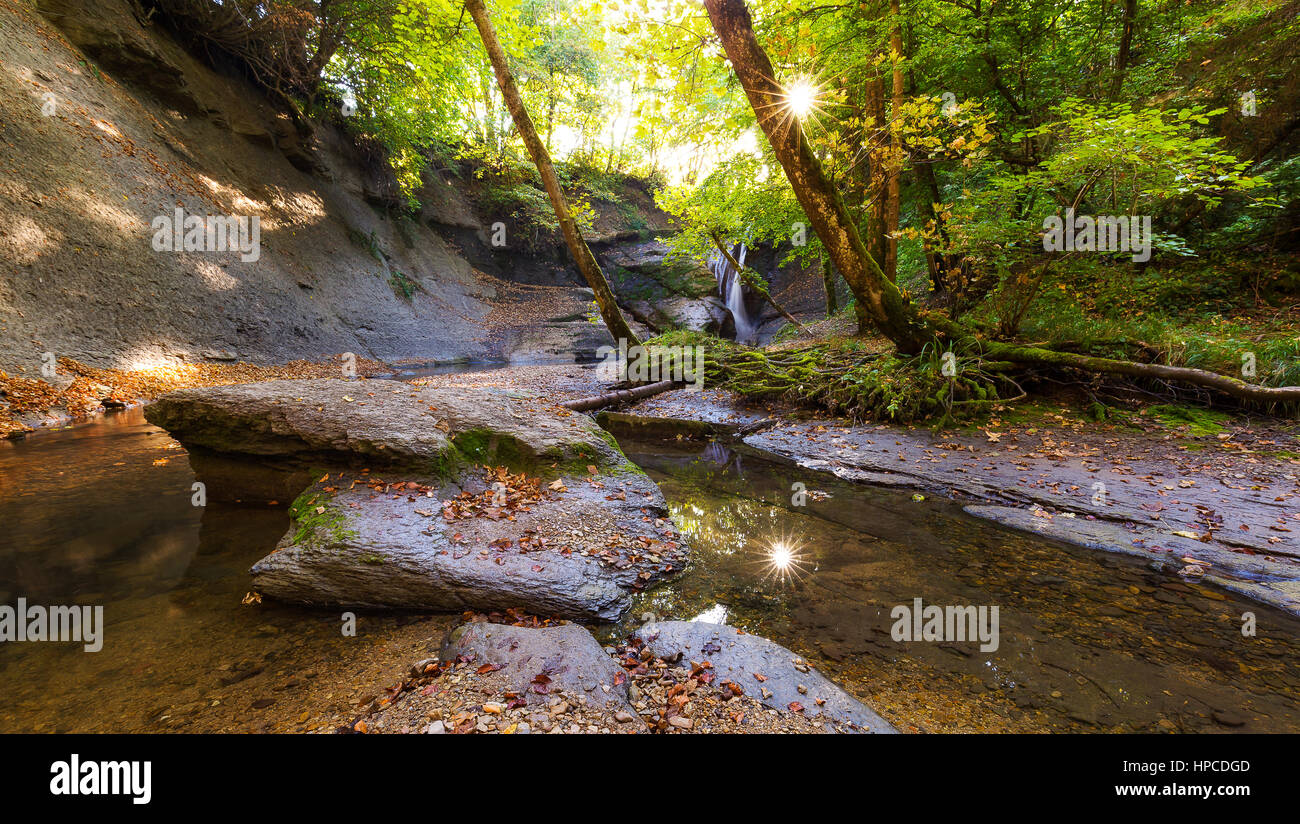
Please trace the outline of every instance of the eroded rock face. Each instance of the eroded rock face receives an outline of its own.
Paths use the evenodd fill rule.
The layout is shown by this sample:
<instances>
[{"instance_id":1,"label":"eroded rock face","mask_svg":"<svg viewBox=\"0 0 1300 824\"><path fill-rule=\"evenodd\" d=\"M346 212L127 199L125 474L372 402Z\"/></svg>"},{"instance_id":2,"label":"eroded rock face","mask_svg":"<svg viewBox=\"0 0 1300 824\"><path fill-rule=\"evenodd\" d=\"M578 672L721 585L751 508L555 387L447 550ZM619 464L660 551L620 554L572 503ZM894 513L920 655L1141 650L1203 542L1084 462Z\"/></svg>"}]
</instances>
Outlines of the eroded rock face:
<instances>
[{"instance_id":1,"label":"eroded rock face","mask_svg":"<svg viewBox=\"0 0 1300 824\"><path fill-rule=\"evenodd\" d=\"M712 663L716 683L731 681L769 707L790 711L792 703L802 706L805 714L823 718L841 731L884 733L897 732L892 726L869 708L814 669L793 652L767 639L743 633L730 626L700 622L657 622L644 625L639 634L656 656L669 660L681 657L684 661Z\"/></svg>"},{"instance_id":2,"label":"eroded rock face","mask_svg":"<svg viewBox=\"0 0 1300 824\"><path fill-rule=\"evenodd\" d=\"M444 642L441 654L445 661L464 655L480 665L498 665L517 691L531 701L540 696L532 687L543 680L546 693L552 689L573 695L585 695L589 703L612 704L629 710L626 679L620 677L621 669L586 629L576 625L564 625L540 628L523 628L491 623L467 623L453 630Z\"/></svg>"},{"instance_id":3,"label":"eroded rock face","mask_svg":"<svg viewBox=\"0 0 1300 824\"><path fill-rule=\"evenodd\" d=\"M503 391L417 387L394 381L295 380L184 390L165 396L146 408L146 416L194 451L196 471L210 465L222 467L218 498L258 499L276 491L234 488L242 474L231 469L232 458L309 469L311 486L293 502L291 528L272 553L252 567L254 588L267 596L308 605L448 611L521 609L537 615L613 621L629 607L631 594L686 567L688 551L669 519L662 493L587 416L555 410ZM304 474L277 474L278 483Z\"/></svg>"}]
</instances>

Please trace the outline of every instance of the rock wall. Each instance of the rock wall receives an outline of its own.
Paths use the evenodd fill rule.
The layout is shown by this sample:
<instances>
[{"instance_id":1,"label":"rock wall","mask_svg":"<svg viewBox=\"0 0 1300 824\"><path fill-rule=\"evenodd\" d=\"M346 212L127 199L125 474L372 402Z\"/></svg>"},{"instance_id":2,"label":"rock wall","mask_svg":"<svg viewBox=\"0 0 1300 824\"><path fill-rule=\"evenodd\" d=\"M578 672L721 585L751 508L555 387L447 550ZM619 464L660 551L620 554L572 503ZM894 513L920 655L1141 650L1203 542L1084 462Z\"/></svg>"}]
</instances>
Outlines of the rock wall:
<instances>
[{"instance_id":1,"label":"rock wall","mask_svg":"<svg viewBox=\"0 0 1300 824\"><path fill-rule=\"evenodd\" d=\"M338 123L295 124L288 112L232 71L224 71L189 50L127 0L0 0L0 370L35 377L47 352L96 366L128 369L209 359L273 363L347 353L388 361L505 360L520 362L590 359L610 338L604 327L586 321L595 306L557 233L484 205L494 199L471 167L430 165L412 215L399 217L399 193L387 164L369 154ZM662 261L666 248L652 237L673 230L646 183L630 178L617 185L617 202L593 198L596 215L589 241L642 335L678 326L727 333L729 315L713 295L704 268ZM258 252L156 250L154 221L184 215L256 217L260 231ZM496 221L505 223L509 241L503 249L490 243Z\"/></svg>"},{"instance_id":2,"label":"rock wall","mask_svg":"<svg viewBox=\"0 0 1300 824\"><path fill-rule=\"evenodd\" d=\"M15 0L0 0L0 356L0 367L31 374L46 351L96 365L123 368L208 357L269 362L349 351L378 359L475 357L488 347L482 322L496 289L426 223L391 217L381 205L390 195L384 173L369 172L350 138L326 123L305 141L288 117L243 80L218 73L189 54L158 26L136 18L126 0L39 0L36 10ZM239 215L260 218L260 257L253 262L234 252L154 251L152 221L181 207L187 215ZM403 278L414 289L408 300L402 293Z\"/></svg>"}]
</instances>

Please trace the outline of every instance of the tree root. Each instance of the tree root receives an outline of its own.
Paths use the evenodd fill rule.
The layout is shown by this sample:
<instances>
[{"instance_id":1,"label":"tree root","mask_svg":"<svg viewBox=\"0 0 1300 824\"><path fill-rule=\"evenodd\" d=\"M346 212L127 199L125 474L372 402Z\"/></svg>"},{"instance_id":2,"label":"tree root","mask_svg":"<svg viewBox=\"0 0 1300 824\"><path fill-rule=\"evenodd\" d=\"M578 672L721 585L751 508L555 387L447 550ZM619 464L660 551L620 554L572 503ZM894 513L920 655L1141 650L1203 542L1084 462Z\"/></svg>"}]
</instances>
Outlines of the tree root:
<instances>
[{"instance_id":1,"label":"tree root","mask_svg":"<svg viewBox=\"0 0 1300 824\"><path fill-rule=\"evenodd\" d=\"M1300 403L1300 386L1271 387L1248 383L1239 379L1199 369L1088 356L1045 348L993 342L981 343L984 354L999 360L1023 364L1073 368L1096 373L1169 381L1213 390L1239 400L1263 403Z\"/></svg>"}]
</instances>

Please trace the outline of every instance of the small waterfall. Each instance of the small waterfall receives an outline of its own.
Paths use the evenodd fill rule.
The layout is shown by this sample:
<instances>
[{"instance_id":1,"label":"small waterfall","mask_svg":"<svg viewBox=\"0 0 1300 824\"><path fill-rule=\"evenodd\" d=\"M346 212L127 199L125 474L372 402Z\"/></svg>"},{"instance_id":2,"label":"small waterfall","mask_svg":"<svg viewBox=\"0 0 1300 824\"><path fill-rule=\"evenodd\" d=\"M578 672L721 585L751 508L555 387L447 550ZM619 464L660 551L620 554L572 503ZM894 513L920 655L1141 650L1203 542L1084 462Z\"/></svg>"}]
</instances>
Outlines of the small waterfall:
<instances>
[{"instance_id":1,"label":"small waterfall","mask_svg":"<svg viewBox=\"0 0 1300 824\"><path fill-rule=\"evenodd\" d=\"M753 343L755 339L756 324L750 317L744 302L743 282L738 273L725 256L715 250L708 259L708 267L717 280L721 296L733 317L736 329L736 342ZM741 242L732 254L743 267L747 251L746 246Z\"/></svg>"}]
</instances>

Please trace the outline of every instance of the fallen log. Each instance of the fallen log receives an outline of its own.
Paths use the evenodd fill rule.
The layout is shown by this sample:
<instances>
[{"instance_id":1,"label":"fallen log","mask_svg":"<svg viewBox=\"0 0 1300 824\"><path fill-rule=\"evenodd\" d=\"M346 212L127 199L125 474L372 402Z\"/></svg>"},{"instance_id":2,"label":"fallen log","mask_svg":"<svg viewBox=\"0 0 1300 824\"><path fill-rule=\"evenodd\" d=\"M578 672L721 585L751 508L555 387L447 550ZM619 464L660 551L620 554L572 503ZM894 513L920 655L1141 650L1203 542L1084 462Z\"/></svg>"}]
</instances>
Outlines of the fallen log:
<instances>
[{"instance_id":1,"label":"fallen log","mask_svg":"<svg viewBox=\"0 0 1300 824\"><path fill-rule=\"evenodd\" d=\"M643 399L669 391L682 388L689 384L669 380L637 386L631 389L615 390L598 395L560 403L561 407L575 411L586 411L616 404L627 403Z\"/></svg>"},{"instance_id":2,"label":"fallen log","mask_svg":"<svg viewBox=\"0 0 1300 824\"><path fill-rule=\"evenodd\" d=\"M1035 347L993 342L982 342L984 353L992 358L1023 364L1074 368L1097 373L1122 375L1130 377L1160 379L1214 390L1238 399L1261 402L1300 402L1300 386L1271 387L1254 384L1232 377L1200 369L1093 357Z\"/></svg>"}]
</instances>

